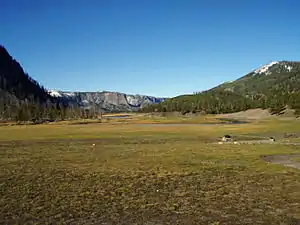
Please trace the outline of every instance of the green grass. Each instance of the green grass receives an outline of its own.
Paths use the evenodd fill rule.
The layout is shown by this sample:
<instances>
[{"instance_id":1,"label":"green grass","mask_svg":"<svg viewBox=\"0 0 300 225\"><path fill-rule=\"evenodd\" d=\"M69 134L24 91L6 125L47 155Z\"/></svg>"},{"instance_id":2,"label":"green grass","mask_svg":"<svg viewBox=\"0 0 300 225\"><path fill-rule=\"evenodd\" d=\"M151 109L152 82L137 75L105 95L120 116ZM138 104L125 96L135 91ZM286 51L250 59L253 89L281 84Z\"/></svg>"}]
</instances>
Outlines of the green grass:
<instances>
[{"instance_id":1,"label":"green grass","mask_svg":"<svg viewBox=\"0 0 300 225\"><path fill-rule=\"evenodd\" d=\"M300 217L300 170L266 163L260 159L260 155L270 154L300 153L299 146L267 145L216 145L210 143L224 134L248 134L256 135L297 131L297 121L266 121L250 124L232 125L155 127L123 124L50 125L0 127L0 178L1 182L0 195L0 224L25 224L30 221L39 224L53 223L98 224L106 222L110 224L292 224Z\"/></svg>"}]
</instances>

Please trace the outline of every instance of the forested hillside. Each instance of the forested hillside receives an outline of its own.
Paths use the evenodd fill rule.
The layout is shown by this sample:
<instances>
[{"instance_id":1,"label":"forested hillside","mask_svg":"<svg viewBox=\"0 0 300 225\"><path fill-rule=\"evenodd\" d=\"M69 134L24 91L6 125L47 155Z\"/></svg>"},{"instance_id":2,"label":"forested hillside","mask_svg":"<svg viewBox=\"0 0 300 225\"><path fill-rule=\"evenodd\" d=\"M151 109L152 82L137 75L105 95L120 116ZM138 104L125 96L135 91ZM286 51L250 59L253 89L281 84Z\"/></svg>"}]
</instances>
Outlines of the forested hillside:
<instances>
[{"instance_id":1,"label":"forested hillside","mask_svg":"<svg viewBox=\"0 0 300 225\"><path fill-rule=\"evenodd\" d=\"M50 96L44 88L38 82L34 80L27 74L16 60L12 58L6 49L2 46L0 46L0 121L29 121L38 122L85 117L92 117L96 114L91 110L83 110L73 105L64 104L57 99Z\"/></svg>"},{"instance_id":2,"label":"forested hillside","mask_svg":"<svg viewBox=\"0 0 300 225\"><path fill-rule=\"evenodd\" d=\"M227 82L209 90L192 95L184 95L169 99L163 103L152 105L141 110L144 112L163 111L179 111L183 113L194 112L215 113L227 113L236 112L248 109L259 108L269 109L273 113L279 114L287 107L295 109L297 114L300 114L300 62L294 62L283 61L279 62L273 62L253 71L237 80L232 82Z\"/></svg>"}]
</instances>

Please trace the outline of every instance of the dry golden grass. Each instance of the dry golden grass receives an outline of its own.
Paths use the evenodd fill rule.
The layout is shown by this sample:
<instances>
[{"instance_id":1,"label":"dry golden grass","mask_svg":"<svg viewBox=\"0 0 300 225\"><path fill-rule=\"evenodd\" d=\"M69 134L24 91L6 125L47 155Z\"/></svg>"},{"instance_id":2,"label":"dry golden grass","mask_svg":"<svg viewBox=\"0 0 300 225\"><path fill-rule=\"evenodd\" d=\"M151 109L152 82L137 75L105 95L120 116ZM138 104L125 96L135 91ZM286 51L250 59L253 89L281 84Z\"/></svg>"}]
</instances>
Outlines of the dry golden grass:
<instances>
[{"instance_id":1,"label":"dry golden grass","mask_svg":"<svg viewBox=\"0 0 300 225\"><path fill-rule=\"evenodd\" d=\"M259 155L300 153L299 146L269 145L216 145L211 143L224 134L243 135L269 135L278 136L284 132L292 132L299 131L299 121L265 121L248 124L231 125L167 126L150 126L138 124L111 124L61 125L57 124L45 125L0 127L0 179L1 183L0 196L0 224L25 224L30 222L39 224L209 224L295 224L300 217L300 170L266 163L260 159Z\"/></svg>"}]
</instances>

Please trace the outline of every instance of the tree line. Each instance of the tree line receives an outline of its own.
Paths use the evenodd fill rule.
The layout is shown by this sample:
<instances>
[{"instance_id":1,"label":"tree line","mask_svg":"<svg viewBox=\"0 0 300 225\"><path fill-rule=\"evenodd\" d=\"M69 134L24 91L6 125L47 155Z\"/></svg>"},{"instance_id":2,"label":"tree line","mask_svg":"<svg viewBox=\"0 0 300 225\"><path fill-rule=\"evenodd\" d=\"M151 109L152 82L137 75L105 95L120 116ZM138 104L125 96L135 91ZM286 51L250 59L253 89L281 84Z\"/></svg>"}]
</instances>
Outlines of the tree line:
<instances>
[{"instance_id":1,"label":"tree line","mask_svg":"<svg viewBox=\"0 0 300 225\"><path fill-rule=\"evenodd\" d=\"M77 105L73 105L67 106L59 102L60 101L55 102L47 101L44 103L39 103L30 101L26 99L21 101L14 101L13 98L8 98L4 99L1 95L0 100L0 121L15 121L19 122L30 121L34 123L39 123L56 121L80 119L97 118L97 113L94 108L86 109L81 108Z\"/></svg>"},{"instance_id":2,"label":"tree line","mask_svg":"<svg viewBox=\"0 0 300 225\"><path fill-rule=\"evenodd\" d=\"M180 112L183 114L190 113L195 113L200 112L210 114L217 114L230 113L242 111L249 109L260 108L269 109L271 113L280 114L287 107L289 107L296 110L296 114L300 114L300 92L287 93L278 91L278 92L275 91L271 92L269 96L258 94L245 97L245 96L228 91L216 90L212 90L214 91L209 91L198 94L181 96L166 100L166 101L159 104L153 104L141 109L141 112L171 112L175 111Z\"/></svg>"}]
</instances>

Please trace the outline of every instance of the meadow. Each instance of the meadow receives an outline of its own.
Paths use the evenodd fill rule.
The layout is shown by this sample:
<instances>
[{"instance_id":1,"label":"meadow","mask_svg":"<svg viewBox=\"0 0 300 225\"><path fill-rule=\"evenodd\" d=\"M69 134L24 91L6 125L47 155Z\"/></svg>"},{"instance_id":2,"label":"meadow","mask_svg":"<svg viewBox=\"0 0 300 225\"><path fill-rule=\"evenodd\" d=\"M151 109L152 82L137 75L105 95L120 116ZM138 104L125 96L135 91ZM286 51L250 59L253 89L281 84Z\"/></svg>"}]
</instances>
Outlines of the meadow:
<instances>
[{"instance_id":1,"label":"meadow","mask_svg":"<svg viewBox=\"0 0 300 225\"><path fill-rule=\"evenodd\" d=\"M159 224L297 224L300 220L300 170L277 164L268 163L261 159L262 155L300 153L300 145L270 144L216 144L224 134L231 134L239 140L271 136L276 137L276 141L284 143L291 141L300 142L298 136L286 137L285 133L300 134L300 120L282 120L276 119L252 122L245 124L214 124L216 117L204 117L188 120L183 119L142 117L127 119L111 119L101 123L74 124L58 123L43 125L0 126L0 224ZM171 126L145 126L151 123L177 123ZM193 123L200 125L182 126L183 123Z\"/></svg>"}]
</instances>

